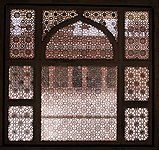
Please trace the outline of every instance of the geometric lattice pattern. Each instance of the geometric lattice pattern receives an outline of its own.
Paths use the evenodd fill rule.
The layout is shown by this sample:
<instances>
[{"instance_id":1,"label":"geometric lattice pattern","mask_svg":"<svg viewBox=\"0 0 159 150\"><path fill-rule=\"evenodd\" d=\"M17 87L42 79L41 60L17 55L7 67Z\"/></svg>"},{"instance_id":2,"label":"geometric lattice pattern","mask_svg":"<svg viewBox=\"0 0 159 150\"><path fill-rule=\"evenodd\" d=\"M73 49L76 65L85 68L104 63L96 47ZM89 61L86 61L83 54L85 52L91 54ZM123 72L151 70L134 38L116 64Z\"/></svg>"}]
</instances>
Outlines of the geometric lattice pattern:
<instances>
[{"instance_id":1,"label":"geometric lattice pattern","mask_svg":"<svg viewBox=\"0 0 159 150\"><path fill-rule=\"evenodd\" d=\"M149 57L149 15L148 11L129 11L125 12L125 57L128 59L148 59Z\"/></svg>"},{"instance_id":2,"label":"geometric lattice pattern","mask_svg":"<svg viewBox=\"0 0 159 150\"><path fill-rule=\"evenodd\" d=\"M46 47L46 58L49 59L55 59L53 58L60 59L112 59L113 57L113 47L108 38L102 31L96 28L91 25L79 21L77 22L69 25L63 28L58 30L51 38Z\"/></svg>"},{"instance_id":3,"label":"geometric lattice pattern","mask_svg":"<svg viewBox=\"0 0 159 150\"><path fill-rule=\"evenodd\" d=\"M118 16L117 11L91 11L88 10L84 11L84 12L83 16L92 20L95 22L99 23L106 27L112 34L117 41L118 35L118 26L117 24L118 20Z\"/></svg>"},{"instance_id":4,"label":"geometric lattice pattern","mask_svg":"<svg viewBox=\"0 0 159 150\"><path fill-rule=\"evenodd\" d=\"M35 29L35 12L34 10L22 9L12 9L10 15L10 52L10 56L11 58L15 58L32 59L34 56L34 49L35 45L34 41L35 39L34 35Z\"/></svg>"},{"instance_id":5,"label":"geometric lattice pattern","mask_svg":"<svg viewBox=\"0 0 159 150\"><path fill-rule=\"evenodd\" d=\"M31 141L33 138L33 108L30 106L10 106L8 112L8 119L9 123L8 130L8 137L9 141Z\"/></svg>"},{"instance_id":6,"label":"geometric lattice pattern","mask_svg":"<svg viewBox=\"0 0 159 150\"><path fill-rule=\"evenodd\" d=\"M117 137L117 67L110 67L74 66L46 66L42 68L41 98L41 140L46 141L73 141L71 140L80 141L96 141L100 140L107 141L115 141Z\"/></svg>"},{"instance_id":7,"label":"geometric lattice pattern","mask_svg":"<svg viewBox=\"0 0 159 150\"><path fill-rule=\"evenodd\" d=\"M107 119L103 118L92 118L94 119L86 118L59 118L47 119L42 118L41 125L42 123L42 132L41 130L42 139L40 140L49 141L115 141L117 134L116 136L117 119L115 118L111 118Z\"/></svg>"},{"instance_id":8,"label":"geometric lattice pattern","mask_svg":"<svg viewBox=\"0 0 159 150\"><path fill-rule=\"evenodd\" d=\"M9 71L9 99L32 99L33 97L33 68L30 66L10 66Z\"/></svg>"},{"instance_id":9,"label":"geometric lattice pattern","mask_svg":"<svg viewBox=\"0 0 159 150\"><path fill-rule=\"evenodd\" d=\"M125 101L147 101L149 97L149 88L148 84L149 80L149 71L147 67L126 67L125 72Z\"/></svg>"},{"instance_id":10,"label":"geometric lattice pattern","mask_svg":"<svg viewBox=\"0 0 159 150\"><path fill-rule=\"evenodd\" d=\"M148 139L148 112L147 108L127 108L125 112L125 140L128 141L136 141L136 140L140 141L144 141Z\"/></svg>"},{"instance_id":11,"label":"geometric lattice pattern","mask_svg":"<svg viewBox=\"0 0 159 150\"><path fill-rule=\"evenodd\" d=\"M43 13L43 39L47 33L51 30L51 28L67 20L75 17L78 16L78 15L75 10L44 10Z\"/></svg>"}]
</instances>

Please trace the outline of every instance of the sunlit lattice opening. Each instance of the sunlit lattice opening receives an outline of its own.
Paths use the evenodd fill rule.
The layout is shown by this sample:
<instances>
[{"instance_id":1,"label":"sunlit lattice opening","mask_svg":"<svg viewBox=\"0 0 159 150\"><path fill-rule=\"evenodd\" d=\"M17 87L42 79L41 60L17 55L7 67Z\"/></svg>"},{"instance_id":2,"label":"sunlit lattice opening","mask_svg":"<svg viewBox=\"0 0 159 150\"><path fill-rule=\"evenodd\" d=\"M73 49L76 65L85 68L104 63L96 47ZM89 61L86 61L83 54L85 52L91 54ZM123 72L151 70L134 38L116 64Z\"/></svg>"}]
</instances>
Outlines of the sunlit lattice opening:
<instances>
[{"instance_id":1,"label":"sunlit lattice opening","mask_svg":"<svg viewBox=\"0 0 159 150\"><path fill-rule=\"evenodd\" d=\"M125 140L130 141L143 141L147 140L148 136L148 110L145 108L127 108L125 112Z\"/></svg>"},{"instance_id":2,"label":"sunlit lattice opening","mask_svg":"<svg viewBox=\"0 0 159 150\"><path fill-rule=\"evenodd\" d=\"M117 141L117 67L106 67L68 66L48 66L42 68L41 100L41 140L44 141Z\"/></svg>"},{"instance_id":3,"label":"sunlit lattice opening","mask_svg":"<svg viewBox=\"0 0 159 150\"><path fill-rule=\"evenodd\" d=\"M11 141L31 141L33 138L33 108L30 106L10 106L8 112L8 119L9 123L8 130L8 139Z\"/></svg>"},{"instance_id":4,"label":"sunlit lattice opening","mask_svg":"<svg viewBox=\"0 0 159 150\"><path fill-rule=\"evenodd\" d=\"M46 58L51 59L55 58L58 59L112 59L113 57L113 47L108 38L102 31L96 28L91 25L79 21L77 22L69 25L63 28L58 30L51 38L46 47Z\"/></svg>"}]
</instances>

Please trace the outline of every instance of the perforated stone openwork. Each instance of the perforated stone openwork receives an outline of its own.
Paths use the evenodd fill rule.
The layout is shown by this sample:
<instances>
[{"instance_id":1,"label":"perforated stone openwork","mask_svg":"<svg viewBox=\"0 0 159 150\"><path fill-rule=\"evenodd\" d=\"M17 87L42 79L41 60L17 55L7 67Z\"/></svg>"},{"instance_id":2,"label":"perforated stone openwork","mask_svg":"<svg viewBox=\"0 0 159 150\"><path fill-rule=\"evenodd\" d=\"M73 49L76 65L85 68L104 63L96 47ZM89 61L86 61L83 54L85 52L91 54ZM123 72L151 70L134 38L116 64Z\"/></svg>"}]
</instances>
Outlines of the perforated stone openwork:
<instances>
[{"instance_id":1,"label":"perforated stone openwork","mask_svg":"<svg viewBox=\"0 0 159 150\"><path fill-rule=\"evenodd\" d=\"M67 26L57 31L51 38L46 47L46 58L51 59L55 58L60 59L112 59L113 57L113 47L106 35L100 30L96 28L91 25L79 21L75 23Z\"/></svg>"},{"instance_id":2,"label":"perforated stone openwork","mask_svg":"<svg viewBox=\"0 0 159 150\"><path fill-rule=\"evenodd\" d=\"M30 66L10 66L9 71L9 99L32 99L33 97L33 68Z\"/></svg>"},{"instance_id":3,"label":"perforated stone openwork","mask_svg":"<svg viewBox=\"0 0 159 150\"><path fill-rule=\"evenodd\" d=\"M149 78L149 71L147 67L126 67L125 70L125 100L128 101L147 101L149 97L149 84L148 86Z\"/></svg>"},{"instance_id":4,"label":"perforated stone openwork","mask_svg":"<svg viewBox=\"0 0 159 150\"><path fill-rule=\"evenodd\" d=\"M35 22L34 24L35 18L35 12L34 10L22 9L12 9L10 13L10 50L10 56L11 58L15 58L32 59L34 56L34 49L35 45L34 41L35 39L34 35L35 29Z\"/></svg>"},{"instance_id":5,"label":"perforated stone openwork","mask_svg":"<svg viewBox=\"0 0 159 150\"><path fill-rule=\"evenodd\" d=\"M43 38L45 37L47 33L51 30L51 28L65 21L75 17L78 16L78 15L75 10L44 10L43 13Z\"/></svg>"},{"instance_id":6,"label":"perforated stone openwork","mask_svg":"<svg viewBox=\"0 0 159 150\"><path fill-rule=\"evenodd\" d=\"M149 57L149 12L147 11L129 11L125 12L125 57L128 59L148 59Z\"/></svg>"},{"instance_id":7,"label":"perforated stone openwork","mask_svg":"<svg viewBox=\"0 0 159 150\"><path fill-rule=\"evenodd\" d=\"M41 140L44 141L117 141L117 67L104 67L82 66L46 66L42 68L41 101Z\"/></svg>"},{"instance_id":8,"label":"perforated stone openwork","mask_svg":"<svg viewBox=\"0 0 159 150\"><path fill-rule=\"evenodd\" d=\"M127 108L125 111L125 140L130 141L137 141L135 140L143 141L147 140L148 136L148 112L147 108Z\"/></svg>"},{"instance_id":9,"label":"perforated stone openwork","mask_svg":"<svg viewBox=\"0 0 159 150\"><path fill-rule=\"evenodd\" d=\"M106 9L96 10L90 7L84 10L77 7L73 10L61 7L57 11L55 6L53 11L47 8L42 9L36 8L37 13L41 18L35 18L35 12L32 8L20 9L14 7L10 10L8 19L10 20L9 29L9 41L8 45L9 51L9 58L7 58L7 65L9 69L9 79L7 82L7 105L4 109L9 112L5 114L8 118L5 119L8 138L6 141L11 144L15 141L33 141L33 108L31 99L37 100L37 96L34 97L33 80L33 63L41 62L39 66L35 65L37 79L40 79L41 88L37 88L38 84L35 83L35 91L41 94L41 100L37 102L42 106L35 109L42 109L37 120L42 119L40 124L41 128L40 136L42 143L45 141L50 143L60 141L89 142L97 142L111 143L110 141L114 141L113 143L121 143L124 141L117 141L119 137L117 129L117 120L120 119L117 115L117 97L123 90L117 91L117 72L121 62L125 63L124 78L124 100L128 102L123 103L123 107L118 110L120 115L123 109L126 115L120 117L125 119L125 126L121 126L118 130L124 130L125 143L137 141L146 141L151 135L149 132L149 122L151 115L150 111L152 106L148 105L151 98L150 82L151 68L149 57L151 43L150 30L149 13L148 9L130 11L118 9ZM118 59L122 58L117 56L115 50L120 47L119 40L125 38L124 49L125 47L125 59L131 59L135 62L132 66L128 66L128 61ZM38 29L42 28L40 40L37 37L36 42L40 44L38 47L35 46L35 21L40 25ZM36 59L27 61L17 59L33 59L35 56L35 48L38 50L39 46L41 46L45 52L44 56L38 55ZM125 22L122 31L124 28L124 34L118 31L120 29L118 23L122 15ZM140 65L137 59L144 60L145 65ZM41 75L37 75L40 66ZM29 102L30 106L23 105ZM16 64L21 61L23 64ZM130 109L131 104L135 104ZM122 122L118 122L120 127ZM120 11L122 14L118 17ZM58 59L54 65L53 63ZM51 61L50 59L56 59Z\"/></svg>"},{"instance_id":10,"label":"perforated stone openwork","mask_svg":"<svg viewBox=\"0 0 159 150\"><path fill-rule=\"evenodd\" d=\"M117 11L93 11L88 10L84 11L84 12L83 16L92 20L103 25L104 26L110 31L116 40L118 40L118 16Z\"/></svg>"},{"instance_id":11,"label":"perforated stone openwork","mask_svg":"<svg viewBox=\"0 0 159 150\"><path fill-rule=\"evenodd\" d=\"M33 108L30 106L10 106L8 112L8 119L9 123L8 130L8 139L11 141L31 141L33 138Z\"/></svg>"}]
</instances>

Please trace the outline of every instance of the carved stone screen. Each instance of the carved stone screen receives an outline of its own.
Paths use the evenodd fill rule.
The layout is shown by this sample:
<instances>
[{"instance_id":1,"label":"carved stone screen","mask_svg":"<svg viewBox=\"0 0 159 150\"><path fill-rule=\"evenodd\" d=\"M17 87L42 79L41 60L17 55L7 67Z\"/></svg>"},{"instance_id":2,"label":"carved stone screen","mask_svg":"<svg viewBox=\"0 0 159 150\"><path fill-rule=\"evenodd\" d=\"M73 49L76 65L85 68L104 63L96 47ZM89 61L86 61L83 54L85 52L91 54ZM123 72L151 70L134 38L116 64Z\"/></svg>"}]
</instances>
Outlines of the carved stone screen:
<instances>
[{"instance_id":1,"label":"carved stone screen","mask_svg":"<svg viewBox=\"0 0 159 150\"><path fill-rule=\"evenodd\" d=\"M34 49L35 45L34 41L35 37L34 38L35 26L35 12L34 10L26 9L13 9L10 14L10 57L16 59L14 58L32 59L34 56Z\"/></svg>"},{"instance_id":2,"label":"carved stone screen","mask_svg":"<svg viewBox=\"0 0 159 150\"><path fill-rule=\"evenodd\" d=\"M32 99L33 97L33 68L30 66L10 66L9 71L9 99Z\"/></svg>"},{"instance_id":3,"label":"carved stone screen","mask_svg":"<svg viewBox=\"0 0 159 150\"><path fill-rule=\"evenodd\" d=\"M153 94L153 81L152 46L152 14L150 8L142 8L111 7L103 8L105 7L84 6L82 9L77 6L45 6L38 5L34 7L29 5L21 7L20 5L16 6L6 6L6 22L6 42L5 51L5 84L4 119L6 128L4 131L4 144L22 144L39 145L62 143L96 144L120 145L139 144L152 143L151 122L152 118ZM33 109L35 113L33 117Z\"/></svg>"},{"instance_id":4,"label":"carved stone screen","mask_svg":"<svg viewBox=\"0 0 159 150\"><path fill-rule=\"evenodd\" d=\"M31 141L33 138L33 110L32 106L10 106L8 112L8 119L9 123L8 130L8 137L10 141Z\"/></svg>"},{"instance_id":5,"label":"carved stone screen","mask_svg":"<svg viewBox=\"0 0 159 150\"><path fill-rule=\"evenodd\" d=\"M148 59L149 57L149 13L146 11L129 11L125 12L125 57L128 59Z\"/></svg>"},{"instance_id":6,"label":"carved stone screen","mask_svg":"<svg viewBox=\"0 0 159 150\"><path fill-rule=\"evenodd\" d=\"M149 87L148 83L149 81L149 71L147 67L126 67L125 72L125 101L148 101L149 95Z\"/></svg>"},{"instance_id":7,"label":"carved stone screen","mask_svg":"<svg viewBox=\"0 0 159 150\"><path fill-rule=\"evenodd\" d=\"M41 98L41 140L44 141L117 141L117 67L110 67L80 66L46 66L42 68Z\"/></svg>"},{"instance_id":8,"label":"carved stone screen","mask_svg":"<svg viewBox=\"0 0 159 150\"><path fill-rule=\"evenodd\" d=\"M149 57L149 13L146 11L129 11L125 12L125 57L128 59L148 59Z\"/></svg>"},{"instance_id":9,"label":"carved stone screen","mask_svg":"<svg viewBox=\"0 0 159 150\"><path fill-rule=\"evenodd\" d=\"M130 141L137 141L137 140L141 141L145 141L148 137L148 112L147 108L127 108L125 111L125 120L126 124L125 129L125 140Z\"/></svg>"}]
</instances>

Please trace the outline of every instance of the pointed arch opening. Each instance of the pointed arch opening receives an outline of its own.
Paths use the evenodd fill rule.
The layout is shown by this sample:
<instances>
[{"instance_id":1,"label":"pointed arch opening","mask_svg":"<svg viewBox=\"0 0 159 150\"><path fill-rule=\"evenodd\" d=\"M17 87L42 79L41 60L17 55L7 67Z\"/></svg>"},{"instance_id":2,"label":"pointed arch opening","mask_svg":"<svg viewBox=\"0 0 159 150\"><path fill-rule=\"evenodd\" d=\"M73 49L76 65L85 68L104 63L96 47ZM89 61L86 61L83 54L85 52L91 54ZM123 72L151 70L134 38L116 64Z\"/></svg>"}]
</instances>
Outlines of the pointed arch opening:
<instances>
[{"instance_id":1,"label":"pointed arch opening","mask_svg":"<svg viewBox=\"0 0 159 150\"><path fill-rule=\"evenodd\" d=\"M113 59L113 45L110 41L108 37L104 32L99 29L98 29L90 24L83 22L80 20L72 24L70 24L60 29L51 37L49 42L46 45L46 50L45 54L47 59Z\"/></svg>"}]
</instances>

